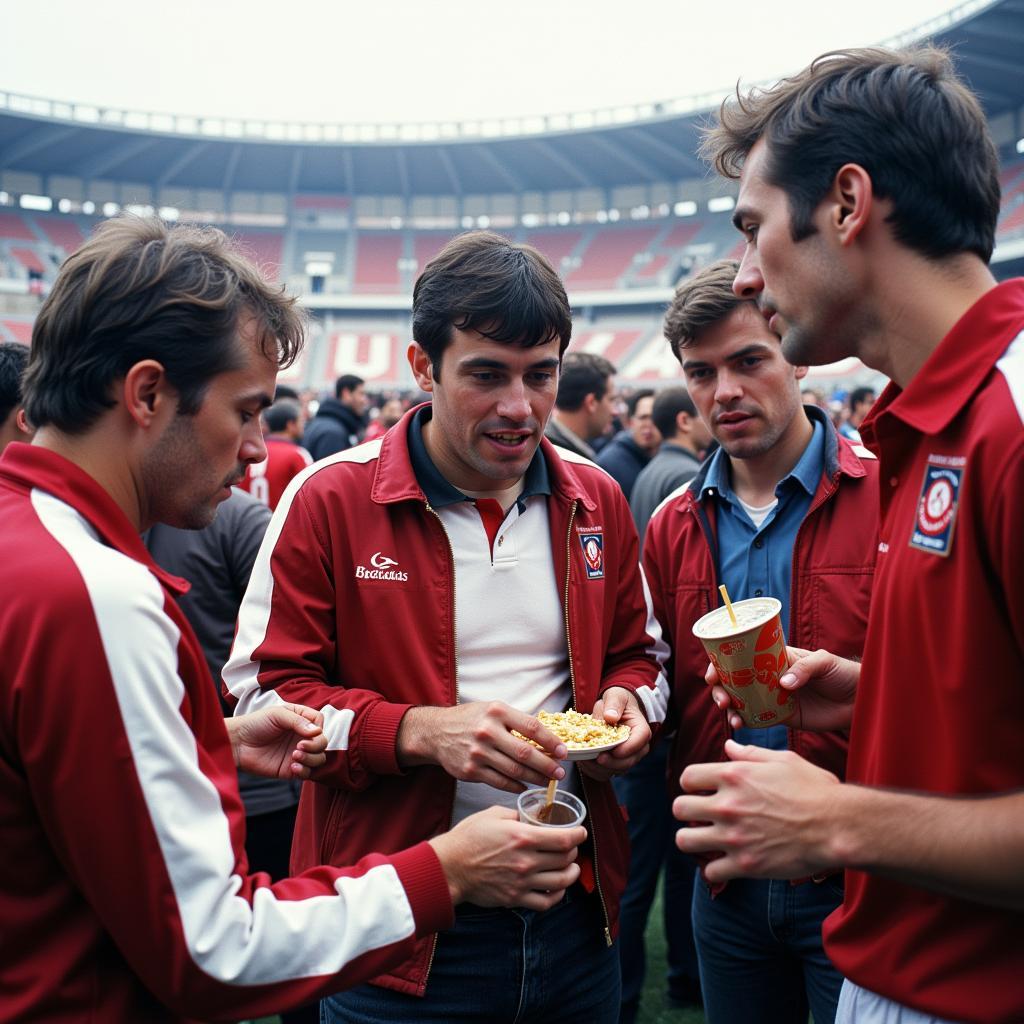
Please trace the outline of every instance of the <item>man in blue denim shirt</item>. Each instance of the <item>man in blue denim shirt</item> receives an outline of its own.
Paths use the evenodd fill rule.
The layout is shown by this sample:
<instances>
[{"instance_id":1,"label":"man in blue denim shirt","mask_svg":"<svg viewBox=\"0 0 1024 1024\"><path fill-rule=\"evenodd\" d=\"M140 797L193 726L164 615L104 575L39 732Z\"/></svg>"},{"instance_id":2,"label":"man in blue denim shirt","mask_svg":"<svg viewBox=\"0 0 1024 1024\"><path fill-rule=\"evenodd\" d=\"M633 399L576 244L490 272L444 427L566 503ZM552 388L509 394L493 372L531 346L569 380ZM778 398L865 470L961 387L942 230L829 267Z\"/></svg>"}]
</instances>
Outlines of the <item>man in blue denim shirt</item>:
<instances>
[{"instance_id":1,"label":"man in blue denim shirt","mask_svg":"<svg viewBox=\"0 0 1024 1024\"><path fill-rule=\"evenodd\" d=\"M806 520L820 517L822 506L854 503L857 524L863 523L865 557L872 563L877 514L876 491L840 481L839 454L857 463L857 455L819 411L803 407L798 384L808 370L785 362L778 337L754 304L736 299L731 290L738 263L722 260L680 285L666 318L666 335L680 361L693 403L721 446L688 487L667 500L651 520L645 544L645 565L653 561L661 569L648 572L657 613L674 652L673 697L680 718L676 746L685 760L703 759L720 717L704 690L699 674L707 659L694 654L689 628L699 613L696 600L684 596L698 587L712 594L718 583L724 583L734 601L768 595L781 600L783 625L790 637L795 552L821 543L798 538ZM736 880L713 892L702 879L694 887L692 914L705 1007L710 1024L806 1024L809 1009L817 1024L832 1024L842 979L823 952L821 922L842 902L841 876L825 880ZM736 730L736 741L779 750L791 746L791 730L784 726ZM802 627L806 632L808 613L802 603ZM840 758L846 746L837 736Z\"/></svg>"}]
</instances>

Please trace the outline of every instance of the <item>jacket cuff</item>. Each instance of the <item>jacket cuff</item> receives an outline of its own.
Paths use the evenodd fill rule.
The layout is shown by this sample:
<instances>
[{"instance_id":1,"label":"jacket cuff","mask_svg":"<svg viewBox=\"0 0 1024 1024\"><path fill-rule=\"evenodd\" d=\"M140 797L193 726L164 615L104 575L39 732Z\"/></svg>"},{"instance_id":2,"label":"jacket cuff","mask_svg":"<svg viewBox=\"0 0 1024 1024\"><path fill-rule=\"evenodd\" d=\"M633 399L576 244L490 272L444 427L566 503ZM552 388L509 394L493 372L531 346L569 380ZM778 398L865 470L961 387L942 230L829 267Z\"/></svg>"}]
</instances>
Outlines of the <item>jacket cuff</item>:
<instances>
[{"instance_id":1,"label":"jacket cuff","mask_svg":"<svg viewBox=\"0 0 1024 1024\"><path fill-rule=\"evenodd\" d=\"M398 729L402 719L412 705L390 703L383 700L371 705L364 714L361 732L361 745L366 768L371 773L381 775L393 775L402 774L402 769L397 762L396 741Z\"/></svg>"},{"instance_id":2,"label":"jacket cuff","mask_svg":"<svg viewBox=\"0 0 1024 1024\"><path fill-rule=\"evenodd\" d=\"M414 916L417 938L453 927L454 922L454 911L446 878L440 861L429 842L424 841L411 848L397 853L390 858L405 891Z\"/></svg>"}]
</instances>

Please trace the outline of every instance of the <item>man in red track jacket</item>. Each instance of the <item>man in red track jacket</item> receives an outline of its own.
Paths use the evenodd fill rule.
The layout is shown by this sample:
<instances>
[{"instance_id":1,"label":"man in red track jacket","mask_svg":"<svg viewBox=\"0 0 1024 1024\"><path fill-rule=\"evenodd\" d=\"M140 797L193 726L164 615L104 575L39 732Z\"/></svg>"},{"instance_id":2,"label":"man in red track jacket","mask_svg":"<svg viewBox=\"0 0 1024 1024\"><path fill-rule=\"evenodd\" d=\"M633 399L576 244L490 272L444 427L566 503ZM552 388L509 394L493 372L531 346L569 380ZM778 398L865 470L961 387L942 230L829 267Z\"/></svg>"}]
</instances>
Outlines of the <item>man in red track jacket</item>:
<instances>
[{"instance_id":1,"label":"man in red track jacket","mask_svg":"<svg viewBox=\"0 0 1024 1024\"><path fill-rule=\"evenodd\" d=\"M847 866L845 903L825 924L825 949L846 978L836 1019L847 1022L947 1020L1007 1024L1024 1021L1024 760L1019 749L1024 726L1024 529L1024 281L996 282L989 268L999 210L999 161L979 103L956 77L948 53L927 48L904 51L866 50L829 55L771 89L724 106L706 145L719 170L741 180L734 221L747 240L734 292L756 302L792 363L820 364L855 355L893 380L862 425L863 441L880 456L880 538L863 665L820 651L796 662L783 685L802 686L803 726L836 729L852 722L846 784L794 754L729 745L730 765L691 765L682 777L688 795L676 800L676 817L705 825L679 830L677 841L686 851L726 851L705 870L713 881L746 875L810 874Z\"/></svg>"},{"instance_id":2,"label":"man in red track jacket","mask_svg":"<svg viewBox=\"0 0 1024 1024\"><path fill-rule=\"evenodd\" d=\"M258 1016L370 977L412 953L419 938L451 925L453 903L468 899L545 909L580 873L572 860L584 829L561 833L519 824L512 812L496 811L467 820L452 832L386 855L372 852L352 867L317 867L277 883L248 871L236 767L288 778L324 761L316 713L290 704L225 724L200 646L175 600L189 585L154 564L138 533L156 521L194 530L208 524L247 464L264 458L258 413L271 399L279 362L294 357L303 342L303 318L216 231L164 226L159 221L127 218L107 222L64 265L36 321L25 387L25 414L37 430L33 444L11 443L0 460L0 559L5 571L0 617L0 822L0 1022L128 1024Z\"/></svg>"},{"instance_id":3,"label":"man in red track jacket","mask_svg":"<svg viewBox=\"0 0 1024 1024\"><path fill-rule=\"evenodd\" d=\"M609 778L637 761L665 710L664 647L647 599L629 507L615 481L591 463L542 439L571 327L568 300L555 272L538 252L487 232L457 237L427 266L415 290L411 368L433 403L412 411L383 438L318 462L297 479L274 515L240 613L238 636L224 682L241 711L295 699L324 711L329 763L303 791L293 852L293 870L323 859L336 864L373 850L389 852L437 834L475 808L514 803L524 784L543 785L554 777L586 802L591 841L583 852L583 881L560 907L541 915L459 908L454 933L423 939L404 962L364 986L321 1003L327 1020L489 1019L538 1016L593 1022L615 1021L618 1010L618 960L612 942L629 857L624 825ZM569 707L630 725L632 735L613 753L563 769L518 738L539 711Z\"/></svg>"},{"instance_id":4,"label":"man in red track jacket","mask_svg":"<svg viewBox=\"0 0 1024 1024\"><path fill-rule=\"evenodd\" d=\"M725 715L708 698L704 675L709 661L691 626L720 602L718 586L725 583L733 601L768 595L780 599L783 627L791 646L812 649L823 645L847 657L862 657L877 546L878 462L872 453L839 437L826 415L802 404L799 386L807 368L790 366L754 303L737 298L732 289L739 263L722 259L680 284L665 319L665 334L680 362L692 400L721 446L687 485L668 498L651 519L644 546L644 564L655 608L671 650L674 737L668 772L674 796L686 764L724 759L730 729ZM746 879L712 887L698 882L693 895L693 921L706 1013L717 1024L805 1024L809 1008L817 1024L831 1024L843 980L823 952L820 925L842 901L842 874L812 878ZM848 736L781 726L741 730L736 739L764 748L791 749L844 778Z\"/></svg>"}]
</instances>

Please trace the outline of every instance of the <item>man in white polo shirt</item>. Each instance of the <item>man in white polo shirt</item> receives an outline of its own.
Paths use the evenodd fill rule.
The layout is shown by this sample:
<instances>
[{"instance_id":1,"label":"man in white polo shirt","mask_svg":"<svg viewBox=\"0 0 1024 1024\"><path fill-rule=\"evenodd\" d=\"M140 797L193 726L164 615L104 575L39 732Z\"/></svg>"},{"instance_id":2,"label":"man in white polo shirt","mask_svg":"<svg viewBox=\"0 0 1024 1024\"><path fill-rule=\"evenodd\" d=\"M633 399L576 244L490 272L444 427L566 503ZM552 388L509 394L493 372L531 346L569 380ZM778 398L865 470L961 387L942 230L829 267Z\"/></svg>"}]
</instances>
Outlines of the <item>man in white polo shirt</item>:
<instances>
[{"instance_id":1,"label":"man in white polo shirt","mask_svg":"<svg viewBox=\"0 0 1024 1024\"><path fill-rule=\"evenodd\" d=\"M544 913L459 907L455 930L423 941L406 963L349 994L322 1003L325 1021L505 1020L559 1016L560 1022L614 1022L618 1014L618 959L613 943L628 861L628 841L609 777L628 769L647 749L652 724L664 717L666 688L661 666L665 651L638 564L638 544L629 509L615 481L587 461L543 440L571 330L569 302L554 269L538 252L487 232L457 237L428 265L416 285L410 362L418 384L433 397L380 440L320 462L301 475L279 505L254 570L225 684L242 712L276 700L298 700L324 711L329 761L302 795L292 865L349 858L357 851L387 851L436 834L480 807L513 803L522 788L556 779L586 802L589 839L580 850L581 880L558 906ZM533 716L569 707L631 726L630 739L594 761L558 766L565 749ZM544 750L526 744L513 731L533 736Z\"/></svg>"}]
</instances>

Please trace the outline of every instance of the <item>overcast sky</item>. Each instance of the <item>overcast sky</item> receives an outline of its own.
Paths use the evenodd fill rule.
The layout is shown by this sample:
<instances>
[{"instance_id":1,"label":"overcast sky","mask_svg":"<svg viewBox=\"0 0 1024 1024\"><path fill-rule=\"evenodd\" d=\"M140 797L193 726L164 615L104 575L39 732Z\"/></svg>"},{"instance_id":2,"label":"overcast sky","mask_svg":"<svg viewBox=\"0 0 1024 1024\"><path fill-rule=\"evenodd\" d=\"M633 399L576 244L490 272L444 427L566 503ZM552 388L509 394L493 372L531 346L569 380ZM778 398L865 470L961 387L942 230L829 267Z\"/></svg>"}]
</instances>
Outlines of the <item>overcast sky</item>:
<instances>
[{"instance_id":1,"label":"overcast sky","mask_svg":"<svg viewBox=\"0 0 1024 1024\"><path fill-rule=\"evenodd\" d=\"M51 98L157 112L312 121L415 121L555 113L665 99L727 88L739 78L752 83L797 70L823 50L880 42L956 7L950 0L861 0L847 7L819 0L736 0L726 3L685 0L369 0L285 0L273 4L253 0L0 0L0 89Z\"/></svg>"}]
</instances>

